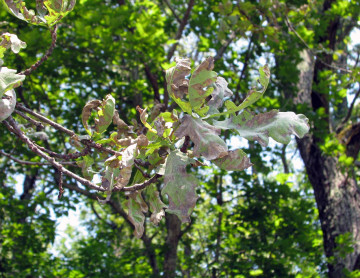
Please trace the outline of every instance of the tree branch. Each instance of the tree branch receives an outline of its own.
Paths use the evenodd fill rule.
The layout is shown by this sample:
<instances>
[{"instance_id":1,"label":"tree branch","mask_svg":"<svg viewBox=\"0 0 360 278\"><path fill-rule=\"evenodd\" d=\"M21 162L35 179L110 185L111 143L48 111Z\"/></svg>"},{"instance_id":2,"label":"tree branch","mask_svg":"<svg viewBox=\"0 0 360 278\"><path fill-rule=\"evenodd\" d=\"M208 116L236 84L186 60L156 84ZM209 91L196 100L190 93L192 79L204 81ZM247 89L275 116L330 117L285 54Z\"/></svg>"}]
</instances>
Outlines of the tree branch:
<instances>
[{"instance_id":1,"label":"tree branch","mask_svg":"<svg viewBox=\"0 0 360 278\"><path fill-rule=\"evenodd\" d=\"M29 68L19 73L19 74L24 75L29 75L35 70L44 62L50 57L56 45L57 35L57 25L56 25L52 28L54 29L50 29L52 41L50 47L47 51L44 56Z\"/></svg>"},{"instance_id":2,"label":"tree branch","mask_svg":"<svg viewBox=\"0 0 360 278\"><path fill-rule=\"evenodd\" d=\"M175 40L179 40L181 37L184 29L187 24L190 14L195 2L195 0L190 0L188 4L188 7L181 22L176 35L175 38ZM178 41L171 46L171 47L167 56L167 59L170 60L173 56L175 51L178 44Z\"/></svg>"},{"instance_id":3,"label":"tree branch","mask_svg":"<svg viewBox=\"0 0 360 278\"><path fill-rule=\"evenodd\" d=\"M179 24L181 24L181 20L178 16L175 11L172 7L168 0L164 0L165 3L171 11L174 17L175 17Z\"/></svg>"},{"instance_id":4,"label":"tree branch","mask_svg":"<svg viewBox=\"0 0 360 278\"><path fill-rule=\"evenodd\" d=\"M100 191L105 192L106 190L83 178L70 171L65 168L58 162L53 158L49 156L38 148L20 129L14 119L10 116L10 117L6 119L3 123L8 129L9 131L13 133L28 146L31 151L38 155L46 160L52 165L59 171L64 173L66 175L91 188Z\"/></svg>"}]
</instances>

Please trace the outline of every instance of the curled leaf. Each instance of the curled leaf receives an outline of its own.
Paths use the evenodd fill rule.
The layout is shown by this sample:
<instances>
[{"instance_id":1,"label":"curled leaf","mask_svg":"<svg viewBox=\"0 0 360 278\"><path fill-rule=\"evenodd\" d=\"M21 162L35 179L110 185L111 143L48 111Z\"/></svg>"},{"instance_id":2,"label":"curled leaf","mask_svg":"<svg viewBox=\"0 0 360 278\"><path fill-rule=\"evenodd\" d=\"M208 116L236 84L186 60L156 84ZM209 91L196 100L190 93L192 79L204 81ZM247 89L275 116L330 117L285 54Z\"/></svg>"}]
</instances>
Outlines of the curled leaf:
<instances>
[{"instance_id":1,"label":"curled leaf","mask_svg":"<svg viewBox=\"0 0 360 278\"><path fill-rule=\"evenodd\" d=\"M1 59L4 55L4 53L7 49L11 48L11 50L15 53L19 53L20 49L25 48L26 48L26 43L22 41L14 34L6 33L4 33L0 35L0 57Z\"/></svg>"},{"instance_id":2,"label":"curled leaf","mask_svg":"<svg viewBox=\"0 0 360 278\"><path fill-rule=\"evenodd\" d=\"M171 97L180 107L184 111L189 114L192 114L190 103L181 99L186 95L188 91L189 81L185 77L190 74L191 70L190 63L191 65L190 59L186 58L185 59L177 58L175 60L176 64L174 67L170 68L166 71L166 76L167 88L168 92Z\"/></svg>"},{"instance_id":3,"label":"curled leaf","mask_svg":"<svg viewBox=\"0 0 360 278\"><path fill-rule=\"evenodd\" d=\"M92 110L100 106L101 105L101 101L99 100L94 100L87 102L82 111L82 122L84 127L90 136L92 135L91 129L90 129L88 125L88 121L91 115Z\"/></svg>"},{"instance_id":4,"label":"curled leaf","mask_svg":"<svg viewBox=\"0 0 360 278\"><path fill-rule=\"evenodd\" d=\"M218 108L222 107L224 99L224 98L229 97L233 95L232 91L226 86L228 86L228 82L223 78L221 77L217 77L216 82L213 84L214 88L213 92L211 94L211 99L207 104L211 107Z\"/></svg>"},{"instance_id":5,"label":"curled leaf","mask_svg":"<svg viewBox=\"0 0 360 278\"><path fill-rule=\"evenodd\" d=\"M194 142L194 156L204 156L206 159L211 160L225 156L229 152L226 144L218 135L220 134L221 130L217 128L198 118L195 118L189 115L185 115L182 119L181 124L176 131L174 135L180 138L185 136L189 136L192 142Z\"/></svg>"},{"instance_id":6,"label":"curled leaf","mask_svg":"<svg viewBox=\"0 0 360 278\"><path fill-rule=\"evenodd\" d=\"M140 119L143 124L146 128L148 128L149 131L156 134L158 132L150 126L151 125L147 123L148 114L146 113L146 109L141 109L138 105L136 108L137 110L140 114Z\"/></svg>"},{"instance_id":7,"label":"curled leaf","mask_svg":"<svg viewBox=\"0 0 360 278\"><path fill-rule=\"evenodd\" d=\"M173 150L169 155L166 160L165 166L164 181L165 185L161 193L163 195L168 195L169 202L169 206L166 212L177 215L183 223L190 222L190 216L196 204L198 197L195 190L198 184L198 180L192 175L187 174L186 170L186 166L191 163L196 162L185 154L177 150Z\"/></svg>"}]
</instances>

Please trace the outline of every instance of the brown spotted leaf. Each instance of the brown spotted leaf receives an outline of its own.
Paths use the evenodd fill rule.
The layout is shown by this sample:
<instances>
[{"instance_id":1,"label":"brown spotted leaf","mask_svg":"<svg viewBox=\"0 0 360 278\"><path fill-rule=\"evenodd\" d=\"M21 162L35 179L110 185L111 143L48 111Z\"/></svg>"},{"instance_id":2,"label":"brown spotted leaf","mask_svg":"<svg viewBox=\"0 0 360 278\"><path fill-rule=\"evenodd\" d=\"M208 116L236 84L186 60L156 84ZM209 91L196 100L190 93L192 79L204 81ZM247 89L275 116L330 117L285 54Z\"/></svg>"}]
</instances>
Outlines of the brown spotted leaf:
<instances>
[{"instance_id":1,"label":"brown spotted leaf","mask_svg":"<svg viewBox=\"0 0 360 278\"><path fill-rule=\"evenodd\" d=\"M226 143L218 136L221 130L217 128L198 118L195 118L189 115L185 115L182 119L181 124L176 131L175 134L179 139L185 136L189 136L192 142L194 142L194 156L204 156L206 159L211 160L222 157L226 155L228 150Z\"/></svg>"},{"instance_id":2,"label":"brown spotted leaf","mask_svg":"<svg viewBox=\"0 0 360 278\"><path fill-rule=\"evenodd\" d=\"M182 222L183 223L190 222L190 216L196 204L198 197L195 190L198 185L198 181L195 176L189 175L186 171L186 165L196 162L183 153L178 150L173 150L168 156L165 164L164 183L165 185L161 193L163 196L168 194L169 206L166 212L177 215Z\"/></svg>"},{"instance_id":3,"label":"brown spotted leaf","mask_svg":"<svg viewBox=\"0 0 360 278\"><path fill-rule=\"evenodd\" d=\"M166 71L166 76L167 88L168 92L171 97L180 107L183 111L189 114L193 113L192 112L191 107L189 102L182 100L182 99L188 92L189 81L185 77L189 75L191 71L190 63L191 65L190 59L187 58L183 59L179 58L175 58L176 66L171 68Z\"/></svg>"},{"instance_id":4,"label":"brown spotted leaf","mask_svg":"<svg viewBox=\"0 0 360 278\"><path fill-rule=\"evenodd\" d=\"M196 68L191 77L189 83L189 90L188 88L189 97L192 109L201 116L205 115L209 108L208 106L203 106L205 102L207 97L213 92L214 88L215 87L209 86L215 83L217 77L217 73L212 70L214 66L214 57L209 57L204 61Z\"/></svg>"},{"instance_id":5,"label":"brown spotted leaf","mask_svg":"<svg viewBox=\"0 0 360 278\"><path fill-rule=\"evenodd\" d=\"M235 150L229 151L227 155L221 158L216 159L211 162L213 162L219 167L224 170L229 171L241 171L253 165L250 161L245 152L240 149Z\"/></svg>"}]
</instances>

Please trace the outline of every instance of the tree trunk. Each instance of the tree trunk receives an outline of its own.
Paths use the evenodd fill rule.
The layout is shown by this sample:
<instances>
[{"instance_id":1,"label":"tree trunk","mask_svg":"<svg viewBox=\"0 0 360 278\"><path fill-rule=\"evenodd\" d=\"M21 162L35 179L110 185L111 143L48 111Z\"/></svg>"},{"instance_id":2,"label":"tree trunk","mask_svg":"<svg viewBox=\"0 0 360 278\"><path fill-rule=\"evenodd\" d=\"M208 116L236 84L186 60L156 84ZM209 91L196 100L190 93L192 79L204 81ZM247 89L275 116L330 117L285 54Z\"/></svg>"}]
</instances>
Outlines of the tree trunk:
<instances>
[{"instance_id":1,"label":"tree trunk","mask_svg":"<svg viewBox=\"0 0 360 278\"><path fill-rule=\"evenodd\" d=\"M176 266L177 264L177 249L179 241L181 237L181 222L176 215L170 214L166 214L166 220L167 236L165 244L164 268L164 278L170 278L175 277Z\"/></svg>"},{"instance_id":2,"label":"tree trunk","mask_svg":"<svg viewBox=\"0 0 360 278\"><path fill-rule=\"evenodd\" d=\"M325 254L328 260L329 277L334 278L344 277L344 269L351 271L360 268L360 192L357 186L355 178L341 170L337 157L324 154L319 146L323 140L315 135L319 133L319 127L315 126L309 135L301 139L297 140L300 153L305 165L308 176L313 188L319 214L323 235ZM295 101L298 103L307 103L314 112L321 107L328 108L328 103L324 103L326 100L325 96L313 91L311 84L318 84L319 80L317 74L323 68L318 60L315 64L308 50L301 53L303 61L298 67L301 73L299 83L299 92ZM346 249L350 245L354 250ZM346 238L352 241L346 242Z\"/></svg>"}]
</instances>

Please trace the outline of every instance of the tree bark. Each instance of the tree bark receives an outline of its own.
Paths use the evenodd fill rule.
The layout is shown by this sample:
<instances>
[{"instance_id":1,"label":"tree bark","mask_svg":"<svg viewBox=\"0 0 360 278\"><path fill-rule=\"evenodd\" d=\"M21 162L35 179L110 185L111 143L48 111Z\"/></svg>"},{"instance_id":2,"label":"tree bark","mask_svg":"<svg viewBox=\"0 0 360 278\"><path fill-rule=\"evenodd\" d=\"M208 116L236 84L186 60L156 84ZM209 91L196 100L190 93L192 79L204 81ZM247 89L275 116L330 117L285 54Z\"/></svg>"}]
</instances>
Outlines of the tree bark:
<instances>
[{"instance_id":1,"label":"tree bark","mask_svg":"<svg viewBox=\"0 0 360 278\"><path fill-rule=\"evenodd\" d=\"M342 171L337 156L325 155L319 146L322 142L323 138L318 137L319 131L325 131L314 125L310 134L303 138L297 140L300 153L305 165L308 176L313 188L316 201L319 212L319 216L323 233L324 246L325 254L328 260L329 278L335 278L344 277L344 269L351 271L360 268L360 194L356 182L355 177L351 177L347 172ZM298 97L294 100L298 103L306 103L314 112L321 107L328 111L328 102L326 94L322 95L312 89L312 84L317 85L320 81L318 73L325 67L318 61L315 63L308 50L301 53L303 61L298 67L300 71L299 90ZM353 248L353 252L345 250L346 244L339 242L342 235L345 239L348 235L352 241L349 245ZM321 119L327 121L327 133L330 132L328 117ZM331 31L336 32L336 29Z\"/></svg>"},{"instance_id":2,"label":"tree bark","mask_svg":"<svg viewBox=\"0 0 360 278\"><path fill-rule=\"evenodd\" d=\"M175 274L177 262L177 249L179 241L181 237L181 222L176 215L170 214L166 214L166 220L167 236L165 244L164 265L164 278L170 278L175 277Z\"/></svg>"}]
</instances>

